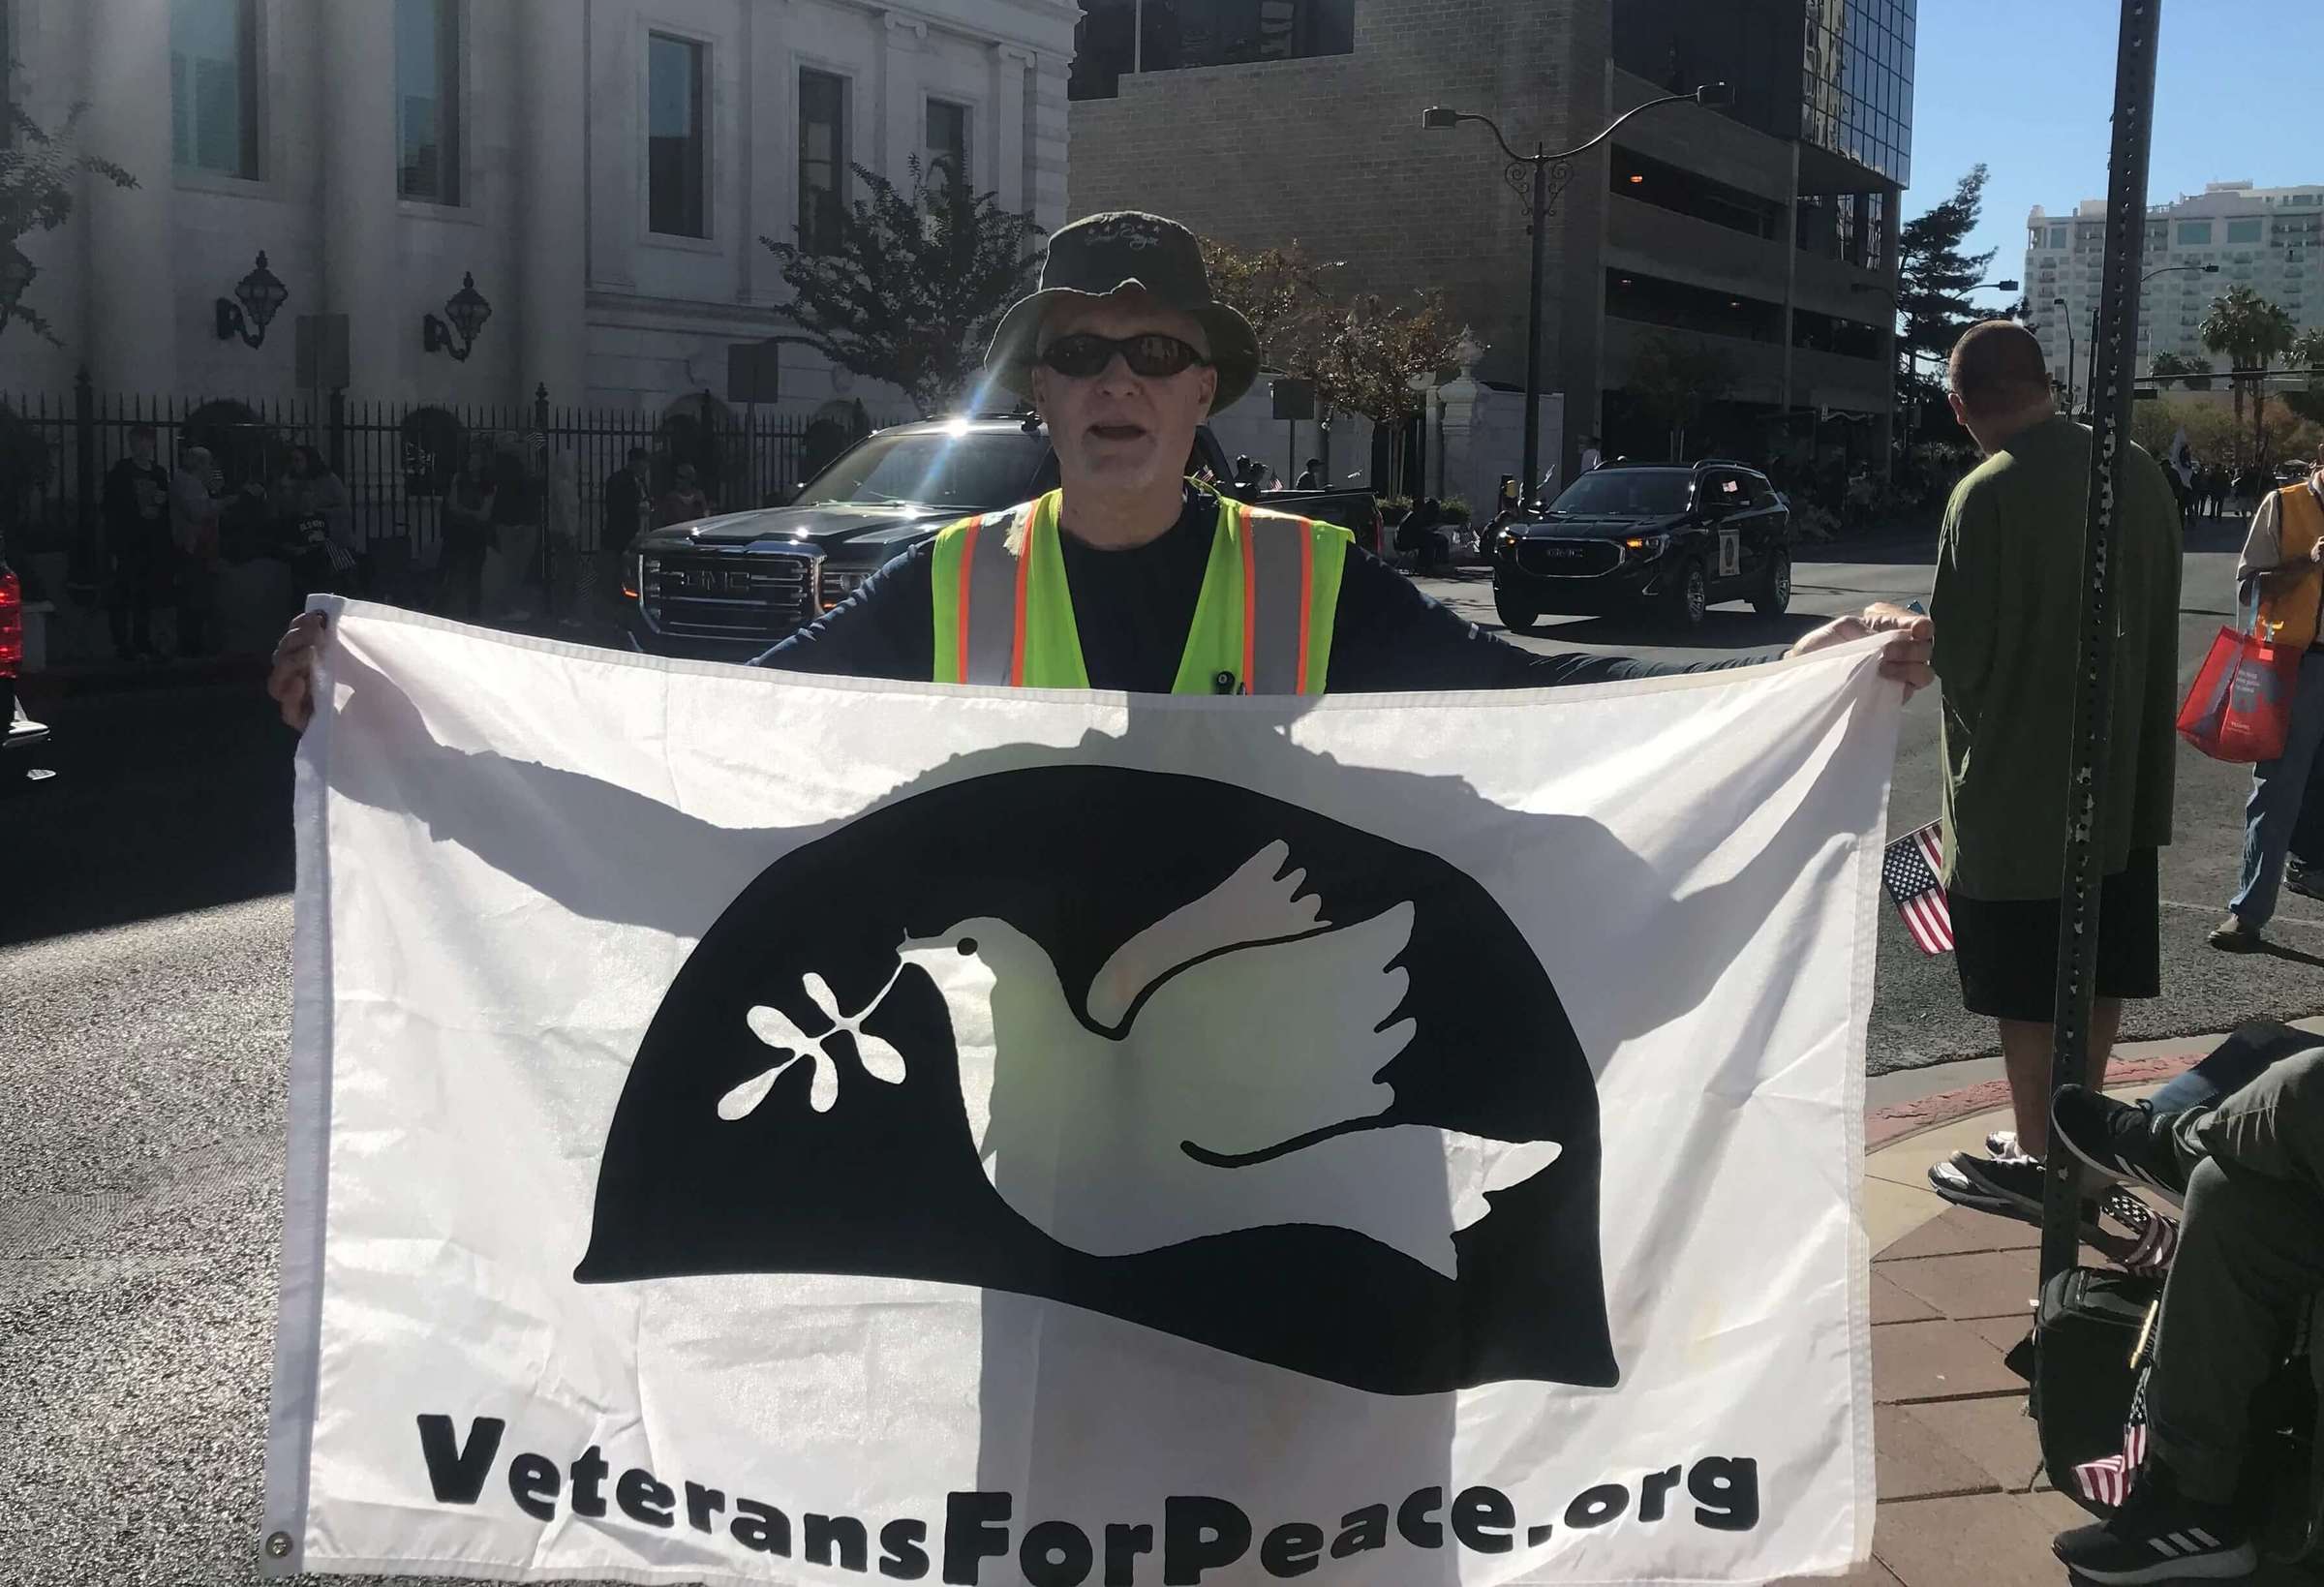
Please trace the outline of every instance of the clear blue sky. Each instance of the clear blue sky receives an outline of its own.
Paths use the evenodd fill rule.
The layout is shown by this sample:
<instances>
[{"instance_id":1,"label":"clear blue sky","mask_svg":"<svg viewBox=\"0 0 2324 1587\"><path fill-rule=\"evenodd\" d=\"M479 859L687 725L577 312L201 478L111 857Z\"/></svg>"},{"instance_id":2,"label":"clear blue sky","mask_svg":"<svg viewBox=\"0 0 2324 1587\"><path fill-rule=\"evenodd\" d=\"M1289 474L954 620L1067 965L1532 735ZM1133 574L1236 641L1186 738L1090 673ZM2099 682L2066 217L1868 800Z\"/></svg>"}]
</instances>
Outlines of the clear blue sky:
<instances>
[{"instance_id":1,"label":"clear blue sky","mask_svg":"<svg viewBox=\"0 0 2324 1587\"><path fill-rule=\"evenodd\" d=\"M2022 276L2025 217L2034 204L2067 213L2081 198L2105 197L2119 0L1919 0L1911 186L1903 198L1907 218L1946 198L1958 177L1980 160L1990 167L1982 225L1970 249L1999 248L1986 279ZM2162 202L2214 181L2248 178L2264 187L2324 181L2324 0L2164 0L2148 201ZM1998 310L2007 300L1986 293Z\"/></svg>"}]
</instances>

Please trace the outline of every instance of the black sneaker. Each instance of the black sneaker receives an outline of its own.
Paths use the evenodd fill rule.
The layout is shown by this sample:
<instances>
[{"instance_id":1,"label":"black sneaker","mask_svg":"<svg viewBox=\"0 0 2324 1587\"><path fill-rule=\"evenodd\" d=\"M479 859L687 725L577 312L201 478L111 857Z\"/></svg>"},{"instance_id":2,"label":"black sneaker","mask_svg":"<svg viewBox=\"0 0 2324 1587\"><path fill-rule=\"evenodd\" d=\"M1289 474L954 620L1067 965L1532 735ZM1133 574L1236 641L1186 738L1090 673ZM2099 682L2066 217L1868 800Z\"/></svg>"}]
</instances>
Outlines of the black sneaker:
<instances>
[{"instance_id":1,"label":"black sneaker","mask_svg":"<svg viewBox=\"0 0 2324 1587\"><path fill-rule=\"evenodd\" d=\"M2180 1164L2167 1116L2158 1116L2146 1107L2122 1102L2077 1084L2068 1084L2057 1091L2052 1108L2052 1133L2084 1164L2112 1178L2152 1187L2179 1206L2184 1205L2186 1177Z\"/></svg>"},{"instance_id":2,"label":"black sneaker","mask_svg":"<svg viewBox=\"0 0 2324 1587\"><path fill-rule=\"evenodd\" d=\"M2166 1468L2151 1456L2138 1473L2123 1505L2105 1521L2061 1532L2052 1542L2055 1555L2079 1577L2099 1584L2133 1584L2185 1579L2232 1579L2254 1572L2259 1557L2230 1506L2204 1504L2180 1495Z\"/></svg>"},{"instance_id":3,"label":"black sneaker","mask_svg":"<svg viewBox=\"0 0 2324 1587\"><path fill-rule=\"evenodd\" d=\"M2288 891L2324 901L2324 868L2311 867L2296 859L2287 860L2282 884Z\"/></svg>"},{"instance_id":4,"label":"black sneaker","mask_svg":"<svg viewBox=\"0 0 2324 1587\"><path fill-rule=\"evenodd\" d=\"M2000 1158L1982 1157L1969 1151L1958 1151L1929 1169L1928 1179L1938 1195L1955 1205L2015 1218L2037 1226L2042 1223L2043 1163L2029 1157ZM2095 1199L2084 1197L2079 1206L2079 1224L2085 1238L2100 1236L2099 1209Z\"/></svg>"}]
</instances>

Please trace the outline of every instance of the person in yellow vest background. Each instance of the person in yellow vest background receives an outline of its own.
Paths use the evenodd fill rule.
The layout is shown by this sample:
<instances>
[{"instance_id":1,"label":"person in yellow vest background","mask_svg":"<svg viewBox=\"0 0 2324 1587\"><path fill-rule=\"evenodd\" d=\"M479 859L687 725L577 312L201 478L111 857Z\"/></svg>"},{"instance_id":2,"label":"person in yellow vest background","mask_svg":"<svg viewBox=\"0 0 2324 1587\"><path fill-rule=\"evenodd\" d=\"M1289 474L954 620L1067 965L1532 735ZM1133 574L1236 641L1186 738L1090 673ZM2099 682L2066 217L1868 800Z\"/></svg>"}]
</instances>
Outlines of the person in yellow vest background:
<instances>
[{"instance_id":1,"label":"person in yellow vest background","mask_svg":"<svg viewBox=\"0 0 2324 1587\"><path fill-rule=\"evenodd\" d=\"M2318 447L2314 469L2305 481L2273 491L2260 500L2236 571L2238 602L2256 600L2258 619L2279 643L2305 648L2294 690L2284 751L2280 758L2256 764L2248 807L2238 888L2228 903L2229 914L2210 934L2211 945L2228 951L2249 951L2262 946L2262 931L2274 913L2284 865L2311 768L2324 738L2324 642L2319 642L2319 606L2324 603L2324 447Z\"/></svg>"},{"instance_id":2,"label":"person in yellow vest background","mask_svg":"<svg viewBox=\"0 0 2324 1587\"><path fill-rule=\"evenodd\" d=\"M960 521L891 562L846 601L756 660L777 669L904 680L1163 692L1302 692L1541 687L1749 664L1771 656L1677 666L1595 655L1543 655L1510 643L1431 600L1337 527L1246 506L1187 476L1199 425L1248 390L1259 370L1259 347L1245 318L1212 295L1195 235L1174 221L1133 211L1078 220L1053 234L1036 290L1006 312L986 359L991 380L1036 410L1056 458L1059 488L1031 503ZM1877 606L1812 630L1784 654L1799 655L1874 632L1892 633L1881 670L1909 690L1931 683L1929 620L1894 606ZM279 646L268 689L294 727L311 716L310 675L321 616L303 614Z\"/></svg>"}]
</instances>

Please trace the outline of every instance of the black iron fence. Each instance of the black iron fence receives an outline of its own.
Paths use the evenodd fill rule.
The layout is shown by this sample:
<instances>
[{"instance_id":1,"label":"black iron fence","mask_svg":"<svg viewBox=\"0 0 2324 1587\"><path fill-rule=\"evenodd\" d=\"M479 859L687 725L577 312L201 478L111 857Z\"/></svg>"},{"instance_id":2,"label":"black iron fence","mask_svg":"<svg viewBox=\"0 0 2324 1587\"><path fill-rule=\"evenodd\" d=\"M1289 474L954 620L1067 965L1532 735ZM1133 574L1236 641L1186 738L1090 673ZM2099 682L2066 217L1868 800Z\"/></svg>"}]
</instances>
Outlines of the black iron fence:
<instances>
[{"instance_id":1,"label":"black iron fence","mask_svg":"<svg viewBox=\"0 0 2324 1587\"><path fill-rule=\"evenodd\" d=\"M74 585L93 588L105 567L103 483L107 469L132 452L132 432L151 427L158 460L168 467L197 445L210 452L216 489L233 511L262 516L294 446L315 447L347 486L351 523L377 563L389 567L433 565L440 544L444 492L465 458L485 450L502 484L516 480L545 529L544 555L574 554L589 562L621 549L639 526L608 507L608 486L637 451L644 454L646 518L773 505L867 430L859 408L852 421L737 412L706 393L656 412L557 407L540 391L533 403L502 407L368 402L335 394L320 400L261 401L146 396L96 391L84 374L71 392L0 393L0 541L14 550L69 552ZM672 498L683 469L690 469L704 504Z\"/></svg>"}]
</instances>

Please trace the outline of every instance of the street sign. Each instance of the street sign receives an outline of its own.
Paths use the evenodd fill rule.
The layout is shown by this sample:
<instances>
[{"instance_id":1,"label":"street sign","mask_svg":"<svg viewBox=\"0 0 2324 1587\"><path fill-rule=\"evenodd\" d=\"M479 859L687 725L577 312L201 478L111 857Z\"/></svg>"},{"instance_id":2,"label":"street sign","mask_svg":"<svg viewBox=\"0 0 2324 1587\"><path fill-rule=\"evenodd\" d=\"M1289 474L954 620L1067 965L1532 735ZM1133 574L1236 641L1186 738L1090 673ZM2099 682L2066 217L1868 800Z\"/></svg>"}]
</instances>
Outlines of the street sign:
<instances>
[{"instance_id":1,"label":"street sign","mask_svg":"<svg viewBox=\"0 0 2324 1587\"><path fill-rule=\"evenodd\" d=\"M294 327L294 353L296 383L302 388L315 391L342 390L350 384L349 317L343 314L297 315Z\"/></svg>"},{"instance_id":2,"label":"street sign","mask_svg":"<svg viewBox=\"0 0 2324 1587\"><path fill-rule=\"evenodd\" d=\"M726 399L730 403L773 403L779 400L779 356L780 344L774 341L729 344Z\"/></svg>"},{"instance_id":3,"label":"street sign","mask_svg":"<svg viewBox=\"0 0 2324 1587\"><path fill-rule=\"evenodd\" d=\"M1310 381L1281 378L1270 382L1273 418L1279 420L1312 420L1315 416L1314 389Z\"/></svg>"}]
</instances>

